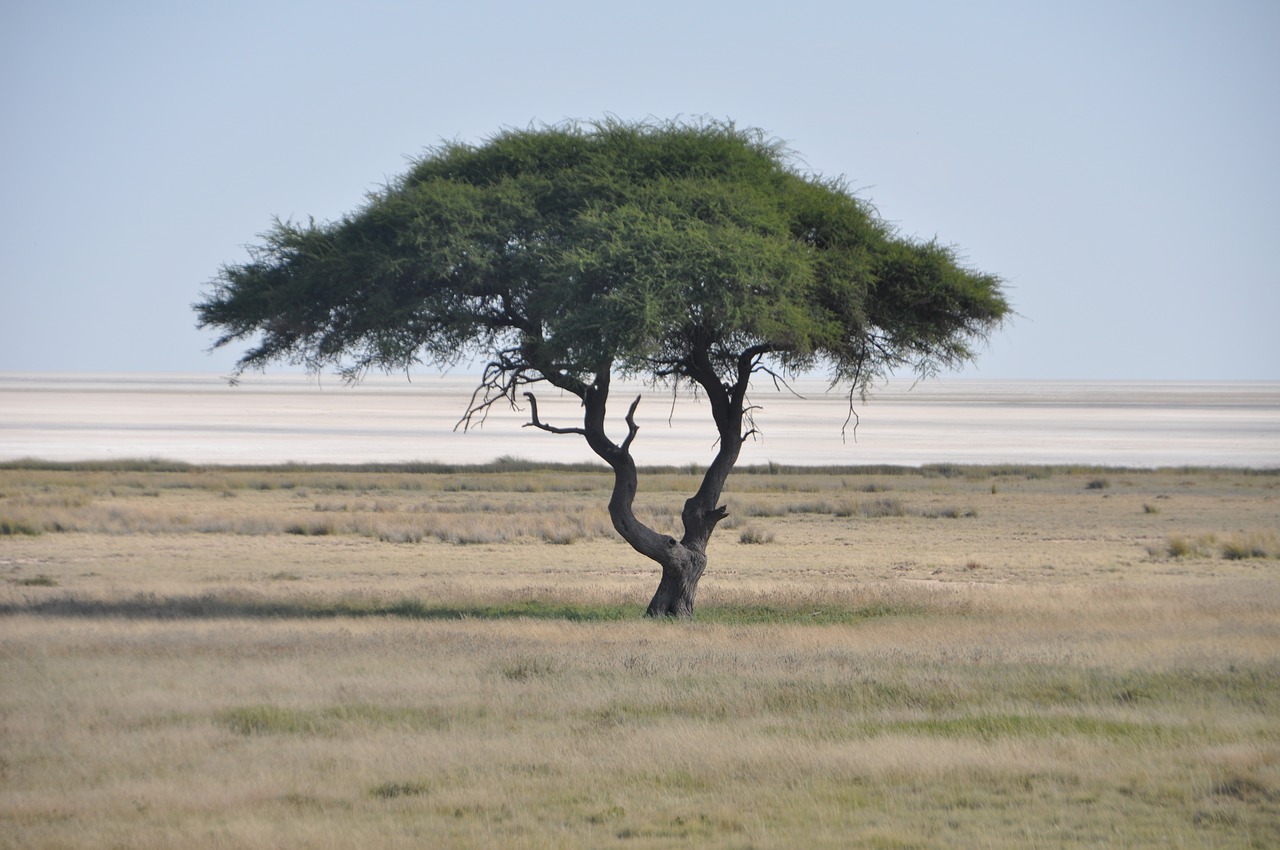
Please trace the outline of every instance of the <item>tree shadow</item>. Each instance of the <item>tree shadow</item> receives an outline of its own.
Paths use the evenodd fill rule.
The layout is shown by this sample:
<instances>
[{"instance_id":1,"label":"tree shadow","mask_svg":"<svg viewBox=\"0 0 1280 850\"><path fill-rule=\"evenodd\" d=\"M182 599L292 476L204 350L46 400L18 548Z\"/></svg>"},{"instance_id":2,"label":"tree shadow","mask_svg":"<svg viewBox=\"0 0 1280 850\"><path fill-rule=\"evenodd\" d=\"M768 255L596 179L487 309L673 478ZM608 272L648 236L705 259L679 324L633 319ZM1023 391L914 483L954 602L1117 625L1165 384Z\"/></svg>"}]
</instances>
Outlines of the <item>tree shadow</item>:
<instances>
[{"instance_id":1,"label":"tree shadow","mask_svg":"<svg viewBox=\"0 0 1280 850\"><path fill-rule=\"evenodd\" d=\"M517 599L498 602L474 601L434 602L417 598L380 599L356 597L276 599L246 591L225 591L199 594L164 596L153 593L139 593L129 598L105 599L64 595L0 602L0 617L21 615L67 619L176 621L191 620L315 620L345 618L375 618L442 621L555 620L570 622L610 622L645 619L643 603L581 603L559 599ZM740 626L780 624L833 625L854 623L886 617L917 617L944 612L907 599L892 603L871 600L847 605L778 604L714 602L700 606L695 618L696 622Z\"/></svg>"},{"instance_id":2,"label":"tree shadow","mask_svg":"<svg viewBox=\"0 0 1280 850\"><path fill-rule=\"evenodd\" d=\"M417 599L373 600L368 599L284 600L241 594L213 594L162 596L151 593L141 593L129 598L105 600L67 596L0 603L0 617L23 614L55 618L80 619L183 620L248 619L299 619L368 618L375 617L415 620L480 620L539 619L583 622L637 619L644 609L634 605L579 604L531 599L497 603L434 603Z\"/></svg>"}]
</instances>

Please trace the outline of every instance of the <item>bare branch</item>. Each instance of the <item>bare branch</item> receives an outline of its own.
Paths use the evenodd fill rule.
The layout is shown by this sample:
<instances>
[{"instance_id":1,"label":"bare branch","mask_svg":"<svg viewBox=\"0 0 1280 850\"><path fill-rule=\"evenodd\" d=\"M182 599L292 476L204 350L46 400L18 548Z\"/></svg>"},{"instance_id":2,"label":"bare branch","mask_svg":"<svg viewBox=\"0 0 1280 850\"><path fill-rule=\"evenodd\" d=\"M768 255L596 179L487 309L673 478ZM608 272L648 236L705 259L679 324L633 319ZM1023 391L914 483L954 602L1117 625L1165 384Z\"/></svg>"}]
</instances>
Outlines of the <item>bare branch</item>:
<instances>
[{"instance_id":1,"label":"bare branch","mask_svg":"<svg viewBox=\"0 0 1280 850\"><path fill-rule=\"evenodd\" d=\"M517 395L519 388L546 380L543 376L530 370L513 349L495 352L495 359L486 364L480 383L473 392L467 408L453 430L465 430L483 425L491 407L505 399L513 410L518 410Z\"/></svg>"},{"instance_id":2,"label":"bare branch","mask_svg":"<svg viewBox=\"0 0 1280 850\"><path fill-rule=\"evenodd\" d=\"M856 435L857 428L860 421L854 405L854 398L856 391L856 384L850 386L849 399L848 415L841 429L842 442L847 442L846 432L848 428L850 421L854 422L852 431L855 444L857 442Z\"/></svg>"},{"instance_id":3,"label":"bare branch","mask_svg":"<svg viewBox=\"0 0 1280 850\"><path fill-rule=\"evenodd\" d=\"M554 426L541 422L539 418L536 397L531 393L525 391L524 396L528 401L530 406L531 422L525 424L523 427L534 427L551 433L560 434L574 434L586 436L586 431L582 428L577 427L567 428Z\"/></svg>"},{"instance_id":4,"label":"bare branch","mask_svg":"<svg viewBox=\"0 0 1280 850\"><path fill-rule=\"evenodd\" d=\"M629 452L630 446L638 432L639 428L635 421L634 416L641 399L639 394L630 406L625 418L628 428L628 435L623 442L620 447L623 452Z\"/></svg>"},{"instance_id":5,"label":"bare branch","mask_svg":"<svg viewBox=\"0 0 1280 850\"><path fill-rule=\"evenodd\" d=\"M510 401L505 392L493 392L493 387L483 383L474 390L466 410L454 427L455 432L461 428L464 432L474 427L482 427L486 420L490 408L499 401L505 400ZM516 408L513 402L510 407ZM478 414L479 422L475 421Z\"/></svg>"},{"instance_id":6,"label":"bare branch","mask_svg":"<svg viewBox=\"0 0 1280 850\"><path fill-rule=\"evenodd\" d=\"M758 428L754 420L754 411L763 409L763 406L751 404L743 407L743 418L748 429L741 435L740 444L744 444L747 440L756 435L762 435L763 432Z\"/></svg>"},{"instance_id":7,"label":"bare branch","mask_svg":"<svg viewBox=\"0 0 1280 850\"><path fill-rule=\"evenodd\" d=\"M766 374L771 378L774 384L775 390L780 391L784 389L789 392L798 399L803 400L805 397L792 387L785 377L781 375L772 369L758 364L753 371Z\"/></svg>"}]
</instances>

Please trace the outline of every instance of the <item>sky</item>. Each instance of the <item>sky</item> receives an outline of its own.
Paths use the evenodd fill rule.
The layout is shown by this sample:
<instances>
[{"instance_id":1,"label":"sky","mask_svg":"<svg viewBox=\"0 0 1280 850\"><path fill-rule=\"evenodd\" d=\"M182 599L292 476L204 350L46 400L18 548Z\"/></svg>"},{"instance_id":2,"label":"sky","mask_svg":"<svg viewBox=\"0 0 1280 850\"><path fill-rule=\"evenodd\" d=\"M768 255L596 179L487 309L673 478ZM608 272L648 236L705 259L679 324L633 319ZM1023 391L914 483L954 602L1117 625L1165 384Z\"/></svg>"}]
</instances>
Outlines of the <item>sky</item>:
<instances>
[{"instance_id":1,"label":"sky","mask_svg":"<svg viewBox=\"0 0 1280 850\"><path fill-rule=\"evenodd\" d=\"M217 3L43 0L6 0L0 7L0 371L230 371L238 350L208 351L214 333L196 329L192 306L223 265L238 263L275 218L336 220L442 140L480 142L502 129L610 116L631 120L706 116L760 129L787 143L811 172L842 177L904 235L952 244L970 266L1001 276L1017 314L961 376L987 379L1168 380L1279 380L1280 363L1280 4L1270 0L1007 2L702 2L362 0L358 3L221 0Z\"/></svg>"}]
</instances>

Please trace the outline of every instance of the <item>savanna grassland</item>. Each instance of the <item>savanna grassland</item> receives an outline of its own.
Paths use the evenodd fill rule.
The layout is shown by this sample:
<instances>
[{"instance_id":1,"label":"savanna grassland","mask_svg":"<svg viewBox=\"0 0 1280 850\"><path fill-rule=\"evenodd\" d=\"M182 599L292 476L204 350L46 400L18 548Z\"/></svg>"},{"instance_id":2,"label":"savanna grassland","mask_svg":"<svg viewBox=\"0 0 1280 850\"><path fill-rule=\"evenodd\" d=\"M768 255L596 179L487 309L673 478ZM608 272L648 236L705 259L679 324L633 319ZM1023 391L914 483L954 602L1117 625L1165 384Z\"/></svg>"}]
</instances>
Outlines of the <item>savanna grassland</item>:
<instances>
[{"instance_id":1,"label":"savanna grassland","mask_svg":"<svg viewBox=\"0 0 1280 850\"><path fill-rule=\"evenodd\" d=\"M1045 468L753 469L734 474L694 622L645 621L641 614L658 581L654 570L614 536L605 511L610 479L589 467L540 469L508 460L483 469L291 467L241 469L150 463L0 466L0 847L256 848L445 847L1263 848L1280 846L1280 475L1275 472ZM641 476L641 515L672 532L695 471L672 469Z\"/></svg>"}]
</instances>

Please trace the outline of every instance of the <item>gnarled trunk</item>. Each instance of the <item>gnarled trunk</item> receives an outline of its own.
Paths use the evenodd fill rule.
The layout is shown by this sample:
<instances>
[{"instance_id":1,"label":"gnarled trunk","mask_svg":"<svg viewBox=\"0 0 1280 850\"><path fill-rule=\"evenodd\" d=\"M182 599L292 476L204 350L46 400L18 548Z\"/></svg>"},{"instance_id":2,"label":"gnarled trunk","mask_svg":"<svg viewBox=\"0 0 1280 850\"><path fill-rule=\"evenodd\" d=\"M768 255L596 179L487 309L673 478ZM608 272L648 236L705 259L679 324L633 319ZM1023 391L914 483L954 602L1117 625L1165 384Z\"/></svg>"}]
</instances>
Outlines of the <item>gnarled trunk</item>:
<instances>
[{"instance_id":1,"label":"gnarled trunk","mask_svg":"<svg viewBox=\"0 0 1280 850\"><path fill-rule=\"evenodd\" d=\"M614 473L614 486L608 507L614 529L639 553L658 563L663 568L659 585L647 609L648 617L693 617L698 584L707 566L707 545L718 523L728 514L726 508L717 504L747 434L743 433L745 395L749 379L768 346L756 346L739 355L736 382L721 383L704 348L698 349L686 364L687 376L706 392L719 435L719 450L706 472L696 494L686 501L682 514L684 534L681 540L654 531L636 517L633 508L638 486L636 465L629 449L638 431L634 416L640 397L633 401L625 417L629 432L621 444L614 443L605 432L605 416L610 380L608 368L601 370L590 385L563 376L547 377L550 382L581 397L584 409L583 427L559 428L540 422L535 396L525 393L531 405L531 425L551 433L582 435L595 454L608 463Z\"/></svg>"},{"instance_id":2,"label":"gnarled trunk","mask_svg":"<svg viewBox=\"0 0 1280 850\"><path fill-rule=\"evenodd\" d=\"M672 617L689 618L693 616L697 585L707 565L707 559L705 553L692 550L678 544L671 549L671 556L661 561L662 576L658 587L645 613L650 617Z\"/></svg>"}]
</instances>

